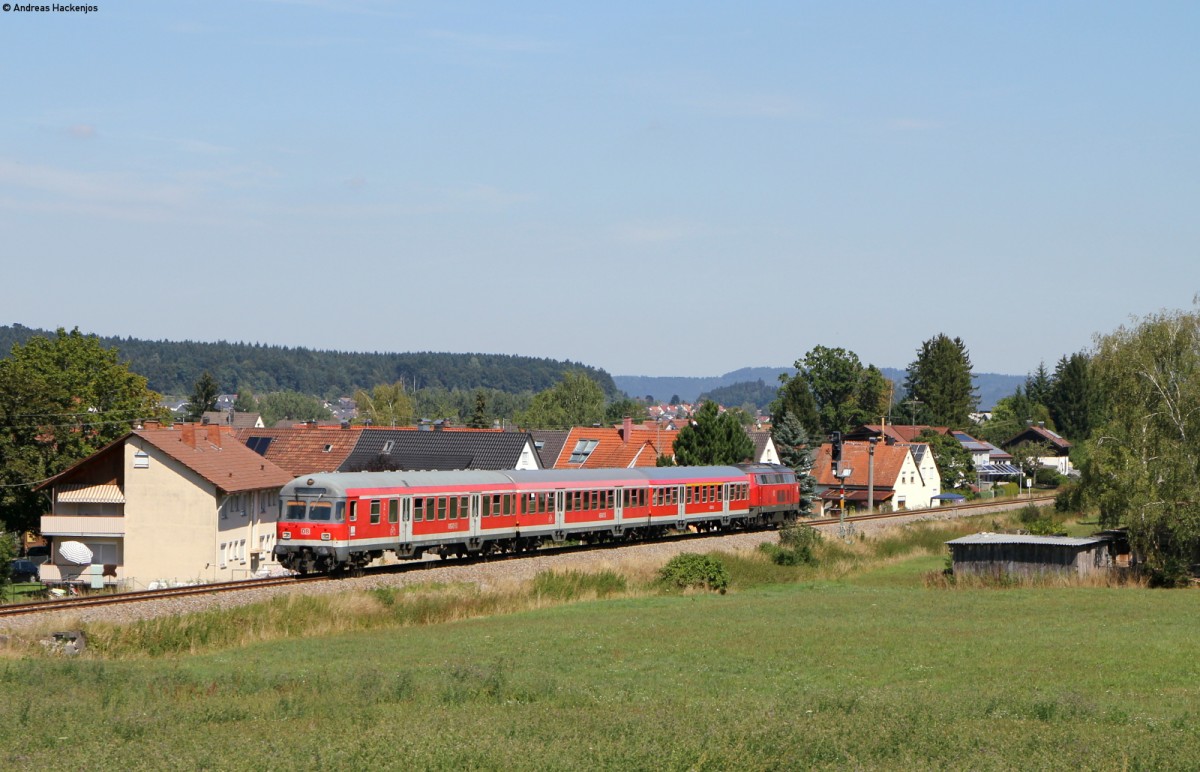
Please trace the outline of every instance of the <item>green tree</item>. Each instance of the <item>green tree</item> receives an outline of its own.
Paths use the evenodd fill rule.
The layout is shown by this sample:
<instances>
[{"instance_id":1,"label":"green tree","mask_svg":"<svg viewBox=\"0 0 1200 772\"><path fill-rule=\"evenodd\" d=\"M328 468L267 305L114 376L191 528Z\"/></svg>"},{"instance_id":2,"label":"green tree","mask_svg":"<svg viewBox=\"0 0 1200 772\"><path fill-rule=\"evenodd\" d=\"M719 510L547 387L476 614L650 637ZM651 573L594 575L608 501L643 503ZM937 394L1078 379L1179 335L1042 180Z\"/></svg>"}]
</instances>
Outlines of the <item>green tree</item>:
<instances>
[{"instance_id":1,"label":"green tree","mask_svg":"<svg viewBox=\"0 0 1200 772\"><path fill-rule=\"evenodd\" d=\"M233 409L238 412L258 412L258 403L252 391L248 388L243 387L238 390Z\"/></svg>"},{"instance_id":2,"label":"green tree","mask_svg":"<svg viewBox=\"0 0 1200 772\"><path fill-rule=\"evenodd\" d=\"M1200 560L1200 431L1200 329L1200 314L1175 311L1151 315L1132 327L1123 327L1100 340L1093 362L1096 388L1106 397L1105 420L1089 441L1089 456L1080 486L1085 499L1099 507L1101 522L1107 526L1127 525L1132 547L1144 557L1152 571L1166 584L1181 580L1188 566Z\"/></svg>"},{"instance_id":3,"label":"green tree","mask_svg":"<svg viewBox=\"0 0 1200 772\"><path fill-rule=\"evenodd\" d=\"M470 428L486 428L490 426L491 422L488 417L486 396L482 390L476 390L474 397L474 408L472 412L471 417L467 424Z\"/></svg>"},{"instance_id":4,"label":"green tree","mask_svg":"<svg viewBox=\"0 0 1200 772\"><path fill-rule=\"evenodd\" d=\"M287 420L298 421L329 420L332 415L321 399L314 396L292 391L267 393L259 398L260 411L265 425L272 426L278 422Z\"/></svg>"},{"instance_id":5,"label":"green tree","mask_svg":"<svg viewBox=\"0 0 1200 772\"><path fill-rule=\"evenodd\" d=\"M1028 375L1025 382L1025 393L1030 400L1037 404L1048 405L1053 383L1044 362L1040 362L1036 371Z\"/></svg>"},{"instance_id":6,"label":"green tree","mask_svg":"<svg viewBox=\"0 0 1200 772\"><path fill-rule=\"evenodd\" d=\"M800 491L800 502L799 509L802 514L810 514L816 495L816 478L812 475L813 461L813 448L808 434L797 418L789 413L784 413L779 421L773 422L772 435L781 463L796 472Z\"/></svg>"},{"instance_id":7,"label":"green tree","mask_svg":"<svg viewBox=\"0 0 1200 772\"><path fill-rule=\"evenodd\" d=\"M957 439L950 435L939 434L930 430L923 430L917 438L918 442L929 444L944 489L966 490L978 480L972 455Z\"/></svg>"},{"instance_id":8,"label":"green tree","mask_svg":"<svg viewBox=\"0 0 1200 772\"><path fill-rule=\"evenodd\" d=\"M626 397L622 397L609 403L605 408L604 422L611 424L621 423L626 416L630 417L635 424L642 424L647 418L646 404L637 400Z\"/></svg>"},{"instance_id":9,"label":"green tree","mask_svg":"<svg viewBox=\"0 0 1200 772\"><path fill-rule=\"evenodd\" d=\"M54 475L126 434L137 421L148 418L166 419L168 413L158 405L160 396L147 388L146 379L130 371L114 349L104 348L97 337L58 329L54 337L32 336L23 344L14 345L9 357L0 362L0 489L0 530L21 531L35 530L46 509L46 496L32 491L33 485Z\"/></svg>"},{"instance_id":10,"label":"green tree","mask_svg":"<svg viewBox=\"0 0 1200 772\"><path fill-rule=\"evenodd\" d=\"M886 413L891 384L875 366L864 367L856 354L845 349L816 346L795 363L797 375L784 378L778 408L782 412L791 412L811 435L825 436L834 431L847 431L855 426L877 420ZM811 426L813 409L816 415L816 427Z\"/></svg>"},{"instance_id":11,"label":"green tree","mask_svg":"<svg viewBox=\"0 0 1200 772\"><path fill-rule=\"evenodd\" d=\"M975 412L978 400L972 381L970 357L963 340L940 334L923 343L917 354L917 358L908 366L905 388L909 399L918 400L922 423L960 428L969 425L971 412Z\"/></svg>"},{"instance_id":12,"label":"green tree","mask_svg":"<svg viewBox=\"0 0 1200 772\"><path fill-rule=\"evenodd\" d=\"M412 402L405 390L403 383L398 381L392 384L381 384L374 387L369 391L359 390L353 395L357 408L359 422L383 427L406 426L412 424L414 415Z\"/></svg>"},{"instance_id":13,"label":"green tree","mask_svg":"<svg viewBox=\"0 0 1200 772\"><path fill-rule=\"evenodd\" d=\"M1081 442L1090 437L1092 429L1100 414L1100 400L1092 381L1089 356L1077 352L1069 357L1064 356L1057 364L1046 403L1056 431L1074 442Z\"/></svg>"},{"instance_id":14,"label":"green tree","mask_svg":"<svg viewBox=\"0 0 1200 772\"><path fill-rule=\"evenodd\" d=\"M706 400L696 413L692 422L680 430L674 442L674 454L676 463L681 466L720 465L740 463L752 458L754 451L754 443L733 415L720 413L718 404Z\"/></svg>"},{"instance_id":15,"label":"green tree","mask_svg":"<svg viewBox=\"0 0 1200 772\"><path fill-rule=\"evenodd\" d=\"M601 422L604 417L604 393L596 382L580 371L567 371L560 382L553 387L534 396L529 408L520 415L518 420L521 426L531 429L544 428L566 428L574 426L590 426Z\"/></svg>"},{"instance_id":16,"label":"green tree","mask_svg":"<svg viewBox=\"0 0 1200 772\"><path fill-rule=\"evenodd\" d=\"M204 412L214 411L220 394L220 387L210 372L206 370L194 384L188 404L187 418L192 421L198 421Z\"/></svg>"},{"instance_id":17,"label":"green tree","mask_svg":"<svg viewBox=\"0 0 1200 772\"><path fill-rule=\"evenodd\" d=\"M772 422L776 424L780 423L786 415L790 415L799 423L808 436L823 436L824 432L822 426L816 403L806 378L799 374L791 377L785 373L778 376L782 385L778 390L778 398L771 404Z\"/></svg>"}]
</instances>

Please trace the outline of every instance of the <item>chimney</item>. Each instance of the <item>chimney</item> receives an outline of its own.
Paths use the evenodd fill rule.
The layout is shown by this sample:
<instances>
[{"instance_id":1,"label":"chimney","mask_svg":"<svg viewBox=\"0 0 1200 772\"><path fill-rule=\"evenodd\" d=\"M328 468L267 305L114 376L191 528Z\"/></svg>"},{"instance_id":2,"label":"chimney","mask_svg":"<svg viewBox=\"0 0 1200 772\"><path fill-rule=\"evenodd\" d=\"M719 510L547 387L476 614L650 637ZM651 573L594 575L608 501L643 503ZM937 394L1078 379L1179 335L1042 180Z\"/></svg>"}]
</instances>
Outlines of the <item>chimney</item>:
<instances>
[{"instance_id":1,"label":"chimney","mask_svg":"<svg viewBox=\"0 0 1200 772\"><path fill-rule=\"evenodd\" d=\"M1039 421L1038 423L1038 427L1044 429L1045 427L1045 422L1043 421Z\"/></svg>"},{"instance_id":2,"label":"chimney","mask_svg":"<svg viewBox=\"0 0 1200 772\"><path fill-rule=\"evenodd\" d=\"M196 444L196 435L195 437L196 424L189 422L182 425L181 441L189 446L194 448Z\"/></svg>"},{"instance_id":3,"label":"chimney","mask_svg":"<svg viewBox=\"0 0 1200 772\"><path fill-rule=\"evenodd\" d=\"M160 421L156 419L148 419L143 422L143 429L159 429L162 425Z\"/></svg>"},{"instance_id":4,"label":"chimney","mask_svg":"<svg viewBox=\"0 0 1200 772\"><path fill-rule=\"evenodd\" d=\"M632 429L632 416L626 416L623 418L622 437L623 442L627 444L629 443Z\"/></svg>"},{"instance_id":5,"label":"chimney","mask_svg":"<svg viewBox=\"0 0 1200 772\"><path fill-rule=\"evenodd\" d=\"M221 425L209 425L207 428L208 440L211 444L219 448L221 447Z\"/></svg>"}]
</instances>

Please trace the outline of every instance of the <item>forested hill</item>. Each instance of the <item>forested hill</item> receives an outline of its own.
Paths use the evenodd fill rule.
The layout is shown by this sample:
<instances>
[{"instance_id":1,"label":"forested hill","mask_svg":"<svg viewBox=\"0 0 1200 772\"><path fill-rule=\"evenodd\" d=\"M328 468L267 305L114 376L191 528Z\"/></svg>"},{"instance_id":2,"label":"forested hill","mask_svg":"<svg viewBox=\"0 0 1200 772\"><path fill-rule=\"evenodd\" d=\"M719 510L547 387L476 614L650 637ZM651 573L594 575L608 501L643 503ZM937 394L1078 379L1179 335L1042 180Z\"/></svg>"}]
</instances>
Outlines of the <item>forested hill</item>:
<instances>
[{"instance_id":1,"label":"forested hill","mask_svg":"<svg viewBox=\"0 0 1200 772\"><path fill-rule=\"evenodd\" d=\"M163 394L186 396L204 371L211 372L223 392L231 393L243 387L258 393L287 390L328 397L351 394L355 389L400 381L418 388L443 387L449 389L491 388L511 393L538 392L556 384L566 370L584 370L610 397L619 394L611 376L603 370L567 361L495 354L411 353L353 353L244 343L148 341L131 338L100 337L104 346L116 348L131 370L147 378L151 389ZM13 345L38 334L52 337L55 333L14 325L0 327L0 352L7 356Z\"/></svg>"},{"instance_id":2,"label":"forested hill","mask_svg":"<svg viewBox=\"0 0 1200 772\"><path fill-rule=\"evenodd\" d=\"M705 377L684 377L614 376L617 387L631 396L639 397L652 396L658 402L665 403L675 396L688 403L694 402L699 396L724 387L744 384L747 389L761 379L768 386L777 389L779 385L778 376L783 373L795 374L794 368L753 367L736 370L721 376ZM974 373L973 378L974 385L979 395L979 409L991 409L999 399L1012 395L1017 387L1024 384L1025 376L1021 376L987 373ZM880 368L884 376L893 380L898 390L902 388L906 372L895 368Z\"/></svg>"}]
</instances>

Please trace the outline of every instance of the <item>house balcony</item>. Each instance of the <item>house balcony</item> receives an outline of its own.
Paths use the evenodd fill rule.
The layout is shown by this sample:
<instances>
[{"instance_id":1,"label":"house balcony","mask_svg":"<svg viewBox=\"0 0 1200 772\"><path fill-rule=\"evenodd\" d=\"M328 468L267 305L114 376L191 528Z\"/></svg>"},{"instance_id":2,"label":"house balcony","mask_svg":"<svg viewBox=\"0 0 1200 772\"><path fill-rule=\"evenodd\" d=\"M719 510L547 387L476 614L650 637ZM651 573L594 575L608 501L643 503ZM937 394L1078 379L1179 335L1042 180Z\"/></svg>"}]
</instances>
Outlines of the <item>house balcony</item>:
<instances>
[{"instance_id":1,"label":"house balcony","mask_svg":"<svg viewBox=\"0 0 1200 772\"><path fill-rule=\"evenodd\" d=\"M124 536L126 531L125 518L120 516L92 516L46 515L41 518L41 535L46 536L60 536L77 537L100 536Z\"/></svg>"}]
</instances>

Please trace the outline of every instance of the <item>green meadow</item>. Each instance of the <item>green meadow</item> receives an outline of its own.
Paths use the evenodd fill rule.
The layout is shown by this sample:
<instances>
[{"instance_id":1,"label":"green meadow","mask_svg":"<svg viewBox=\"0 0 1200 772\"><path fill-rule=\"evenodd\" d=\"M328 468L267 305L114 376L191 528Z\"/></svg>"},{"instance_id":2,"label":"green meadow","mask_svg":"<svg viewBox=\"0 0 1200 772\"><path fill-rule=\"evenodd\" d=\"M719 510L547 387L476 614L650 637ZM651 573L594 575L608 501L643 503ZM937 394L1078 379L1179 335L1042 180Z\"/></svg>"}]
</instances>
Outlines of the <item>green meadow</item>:
<instances>
[{"instance_id":1,"label":"green meadow","mask_svg":"<svg viewBox=\"0 0 1200 772\"><path fill-rule=\"evenodd\" d=\"M762 553L715 554L731 575L728 593L671 590L653 582L656 565L541 575L533 583L484 593L472 587L438 586L283 600L254 607L120 627L91 626L89 650L73 660L14 644L0 662L0 765L10 769L101 767L129 769L885 769L1195 769L1200 763L1200 594L1189 590L1149 590L1137 585L962 587L939 581L946 539L993 523L921 526L845 543L827 538L816 548L817 565L779 566Z\"/></svg>"}]
</instances>

